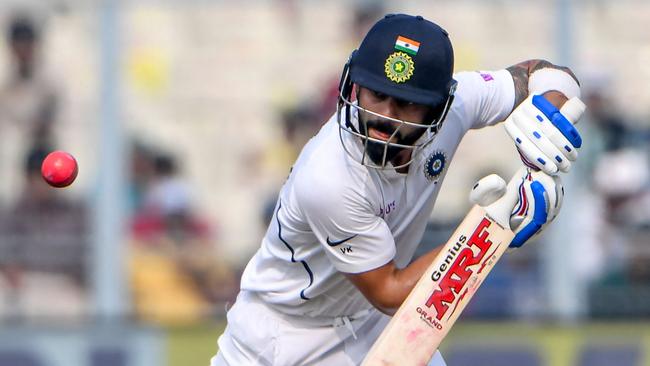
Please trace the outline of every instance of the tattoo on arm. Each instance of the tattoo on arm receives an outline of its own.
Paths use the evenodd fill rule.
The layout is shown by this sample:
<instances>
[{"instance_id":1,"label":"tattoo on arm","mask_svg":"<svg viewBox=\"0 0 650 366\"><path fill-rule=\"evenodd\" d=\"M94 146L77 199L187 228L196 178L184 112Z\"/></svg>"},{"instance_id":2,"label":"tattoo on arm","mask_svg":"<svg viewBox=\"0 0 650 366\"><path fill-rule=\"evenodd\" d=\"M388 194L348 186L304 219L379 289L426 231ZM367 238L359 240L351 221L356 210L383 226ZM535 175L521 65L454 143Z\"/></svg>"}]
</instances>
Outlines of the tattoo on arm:
<instances>
[{"instance_id":1,"label":"tattoo on arm","mask_svg":"<svg viewBox=\"0 0 650 366\"><path fill-rule=\"evenodd\" d=\"M515 89L515 101L513 109L517 107L528 95L528 86L529 76L535 71L545 68L557 69L567 73L579 84L578 79L570 69L566 67L556 65L544 60L535 59L522 62L508 67L507 69L511 74L513 78Z\"/></svg>"},{"instance_id":2,"label":"tattoo on arm","mask_svg":"<svg viewBox=\"0 0 650 366\"><path fill-rule=\"evenodd\" d=\"M529 67L529 62L522 62L509 67L507 69L511 74L513 78L515 90L515 100L513 110L528 96L528 89Z\"/></svg>"}]
</instances>

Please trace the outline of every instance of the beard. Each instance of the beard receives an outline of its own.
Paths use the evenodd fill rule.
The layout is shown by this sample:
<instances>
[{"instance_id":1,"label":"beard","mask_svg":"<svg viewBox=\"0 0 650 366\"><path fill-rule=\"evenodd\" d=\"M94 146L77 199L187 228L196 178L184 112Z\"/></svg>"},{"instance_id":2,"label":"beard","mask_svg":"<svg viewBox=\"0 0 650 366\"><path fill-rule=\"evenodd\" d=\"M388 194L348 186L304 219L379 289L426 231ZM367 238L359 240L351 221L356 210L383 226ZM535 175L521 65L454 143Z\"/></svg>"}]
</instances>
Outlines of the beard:
<instances>
[{"instance_id":1,"label":"beard","mask_svg":"<svg viewBox=\"0 0 650 366\"><path fill-rule=\"evenodd\" d=\"M395 136L391 138L389 144L368 140L365 152L374 164L384 167L386 163L391 162L395 159L400 152L408 149L395 146L392 144L408 145L412 145L423 135L426 130L425 128L419 129L409 134L404 135L398 129L395 124L388 121L377 118L373 119L368 119L360 113L359 124L359 130L362 135L368 136L368 129L372 128L378 131L392 136L395 132ZM363 141L364 145L367 141ZM384 158L385 151L385 160Z\"/></svg>"}]
</instances>

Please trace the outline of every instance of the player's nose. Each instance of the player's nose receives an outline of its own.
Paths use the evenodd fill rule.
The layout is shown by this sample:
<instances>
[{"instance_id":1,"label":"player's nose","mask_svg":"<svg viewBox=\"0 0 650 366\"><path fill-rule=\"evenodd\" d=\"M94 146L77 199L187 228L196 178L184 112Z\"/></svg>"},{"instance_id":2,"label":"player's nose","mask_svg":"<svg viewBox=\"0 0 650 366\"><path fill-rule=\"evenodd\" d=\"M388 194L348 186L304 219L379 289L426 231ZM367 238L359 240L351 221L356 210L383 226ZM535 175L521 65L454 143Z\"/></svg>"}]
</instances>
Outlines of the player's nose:
<instances>
[{"instance_id":1,"label":"player's nose","mask_svg":"<svg viewBox=\"0 0 650 366\"><path fill-rule=\"evenodd\" d=\"M388 97L380 103L376 112L385 116L396 119L399 119L399 111L397 102L393 97Z\"/></svg>"}]
</instances>

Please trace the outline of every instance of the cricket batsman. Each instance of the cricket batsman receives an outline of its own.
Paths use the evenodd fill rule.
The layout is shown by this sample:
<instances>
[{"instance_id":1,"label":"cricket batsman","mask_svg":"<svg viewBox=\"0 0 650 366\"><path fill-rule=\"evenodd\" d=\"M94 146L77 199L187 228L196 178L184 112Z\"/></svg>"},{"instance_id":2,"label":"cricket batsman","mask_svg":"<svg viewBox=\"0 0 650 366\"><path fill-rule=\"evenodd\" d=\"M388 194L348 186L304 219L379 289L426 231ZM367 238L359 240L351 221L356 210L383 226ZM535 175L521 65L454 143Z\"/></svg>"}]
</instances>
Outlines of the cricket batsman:
<instances>
[{"instance_id":1,"label":"cricket batsman","mask_svg":"<svg viewBox=\"0 0 650 366\"><path fill-rule=\"evenodd\" d=\"M516 189L519 198L512 208L511 225L516 235L510 247L518 247L543 230L557 215L564 194L558 174L569 170L582 140L573 126L585 108L566 116L559 111L566 101L580 96L580 85L571 70L542 60L530 60L496 71L453 72L454 54L447 31L420 16L389 14L376 23L350 57L342 72L337 112L304 147L280 193L271 222L259 248L244 270L237 300L227 315L228 326L218 340L219 352L211 359L211 366L276 365L359 365L395 310L400 306L440 249L436 248L412 262L453 155L466 132L503 121L526 167L519 170L506 189ZM473 192L474 202L493 201L494 189ZM437 351L429 365L446 365Z\"/></svg>"}]
</instances>

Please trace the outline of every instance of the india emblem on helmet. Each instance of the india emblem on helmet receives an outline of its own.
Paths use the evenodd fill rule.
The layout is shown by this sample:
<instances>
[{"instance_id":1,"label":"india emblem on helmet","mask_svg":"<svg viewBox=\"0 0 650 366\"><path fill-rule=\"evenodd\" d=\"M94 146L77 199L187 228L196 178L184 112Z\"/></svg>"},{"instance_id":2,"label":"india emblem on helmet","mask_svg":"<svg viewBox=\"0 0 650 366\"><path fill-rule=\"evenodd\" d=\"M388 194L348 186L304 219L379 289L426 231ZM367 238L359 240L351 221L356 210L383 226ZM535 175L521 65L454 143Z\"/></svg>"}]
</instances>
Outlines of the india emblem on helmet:
<instances>
[{"instance_id":1,"label":"india emblem on helmet","mask_svg":"<svg viewBox=\"0 0 650 366\"><path fill-rule=\"evenodd\" d=\"M410 79L414 72L415 66L413 61L410 56L403 52L394 52L387 57L385 64L385 72L387 77L394 82L399 83L405 82Z\"/></svg>"}]
</instances>

